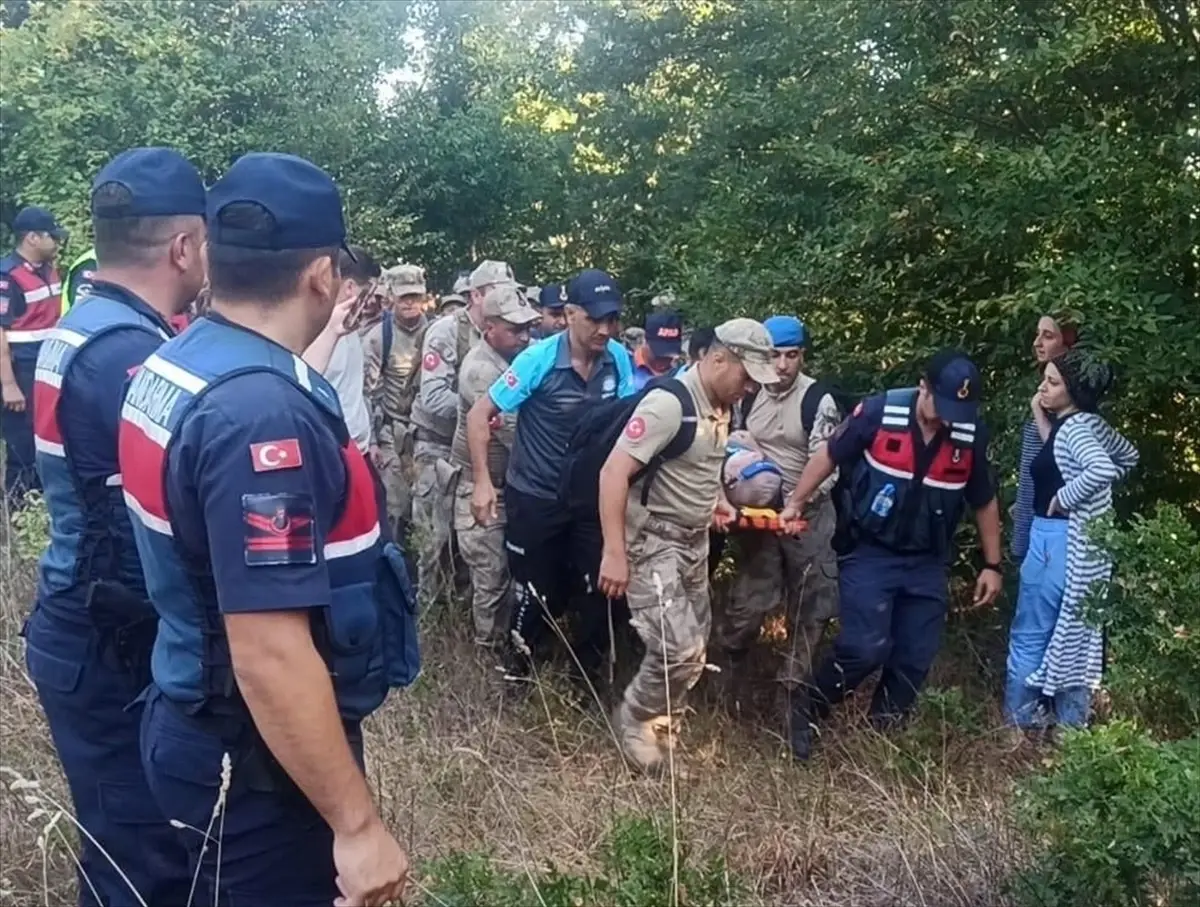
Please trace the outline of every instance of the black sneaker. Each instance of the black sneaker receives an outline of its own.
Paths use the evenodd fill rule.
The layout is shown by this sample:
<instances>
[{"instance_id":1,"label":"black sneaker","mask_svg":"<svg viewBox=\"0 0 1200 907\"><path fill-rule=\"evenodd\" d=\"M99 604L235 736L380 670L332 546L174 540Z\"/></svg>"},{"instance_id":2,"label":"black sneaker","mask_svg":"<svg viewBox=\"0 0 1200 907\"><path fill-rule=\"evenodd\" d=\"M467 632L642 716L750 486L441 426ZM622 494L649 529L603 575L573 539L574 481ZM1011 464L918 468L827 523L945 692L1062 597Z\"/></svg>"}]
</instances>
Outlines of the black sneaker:
<instances>
[{"instance_id":1,"label":"black sneaker","mask_svg":"<svg viewBox=\"0 0 1200 907\"><path fill-rule=\"evenodd\" d=\"M505 681L520 683L529 681L532 677L532 662L527 656L509 645L501 656L500 663L497 669L501 672Z\"/></svg>"}]
</instances>

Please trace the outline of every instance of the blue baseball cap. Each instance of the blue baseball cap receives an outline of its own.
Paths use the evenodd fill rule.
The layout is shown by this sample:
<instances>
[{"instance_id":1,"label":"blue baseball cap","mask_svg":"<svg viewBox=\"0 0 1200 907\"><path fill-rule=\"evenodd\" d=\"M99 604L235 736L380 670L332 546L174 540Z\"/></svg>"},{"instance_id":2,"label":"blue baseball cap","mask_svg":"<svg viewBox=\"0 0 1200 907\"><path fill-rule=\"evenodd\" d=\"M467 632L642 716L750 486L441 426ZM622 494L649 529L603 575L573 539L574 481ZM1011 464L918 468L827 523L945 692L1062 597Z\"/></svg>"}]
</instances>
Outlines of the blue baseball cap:
<instances>
[{"instance_id":1,"label":"blue baseball cap","mask_svg":"<svg viewBox=\"0 0 1200 907\"><path fill-rule=\"evenodd\" d=\"M682 355L682 333L683 323L681 315L674 312L658 312L647 317L645 327L645 339L652 355L657 359L666 359Z\"/></svg>"},{"instance_id":2,"label":"blue baseball cap","mask_svg":"<svg viewBox=\"0 0 1200 907\"><path fill-rule=\"evenodd\" d=\"M550 284L541 288L538 298L539 307L550 310L558 310L564 307L567 302L566 284Z\"/></svg>"},{"instance_id":3,"label":"blue baseball cap","mask_svg":"<svg viewBox=\"0 0 1200 907\"><path fill-rule=\"evenodd\" d=\"M353 258L353 254L346 245L346 231L340 192L330 175L311 162L290 154L254 152L240 157L208 193L207 212L209 243L213 245L277 251L340 247ZM273 220L272 229L248 229L222 221L222 214L230 205L247 203L261 207Z\"/></svg>"},{"instance_id":4,"label":"blue baseball cap","mask_svg":"<svg viewBox=\"0 0 1200 907\"><path fill-rule=\"evenodd\" d=\"M939 418L947 422L972 423L977 418L982 392L982 379L977 366L960 350L948 349L940 352L931 359L926 369L925 379L933 396L935 409Z\"/></svg>"},{"instance_id":5,"label":"blue baseball cap","mask_svg":"<svg viewBox=\"0 0 1200 907\"><path fill-rule=\"evenodd\" d=\"M586 269L567 282L567 303L583 307L589 318L600 320L620 313L623 306L623 297L615 280L606 272L596 269Z\"/></svg>"},{"instance_id":6,"label":"blue baseball cap","mask_svg":"<svg viewBox=\"0 0 1200 907\"><path fill-rule=\"evenodd\" d=\"M176 150L164 147L143 147L126 150L118 155L100 170L93 182L91 212L94 219L108 219L187 215L206 216L206 190L200 174L194 165ZM95 194L103 187L112 184L122 186L130 195L130 203L115 207L97 208Z\"/></svg>"},{"instance_id":7,"label":"blue baseball cap","mask_svg":"<svg viewBox=\"0 0 1200 907\"><path fill-rule=\"evenodd\" d=\"M767 331L775 348L804 348L808 346L808 334L805 326L797 317L786 315L776 315L765 320L762 325Z\"/></svg>"},{"instance_id":8,"label":"blue baseball cap","mask_svg":"<svg viewBox=\"0 0 1200 907\"><path fill-rule=\"evenodd\" d=\"M57 240L62 241L67 237L68 231L57 222L53 214L47 209L37 206L27 206L19 211L12 222L12 228L14 232L20 234L32 232L47 233Z\"/></svg>"}]
</instances>

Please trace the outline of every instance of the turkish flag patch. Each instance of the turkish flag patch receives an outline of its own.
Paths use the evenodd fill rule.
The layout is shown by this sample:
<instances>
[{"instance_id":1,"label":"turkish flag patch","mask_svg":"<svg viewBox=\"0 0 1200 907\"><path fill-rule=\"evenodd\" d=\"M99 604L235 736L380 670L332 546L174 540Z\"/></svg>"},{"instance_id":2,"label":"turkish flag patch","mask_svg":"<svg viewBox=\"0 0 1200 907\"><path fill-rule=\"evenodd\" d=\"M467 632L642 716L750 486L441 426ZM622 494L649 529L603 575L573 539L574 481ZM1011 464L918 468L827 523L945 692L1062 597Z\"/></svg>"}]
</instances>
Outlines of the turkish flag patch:
<instances>
[{"instance_id":1,"label":"turkish flag patch","mask_svg":"<svg viewBox=\"0 0 1200 907\"><path fill-rule=\"evenodd\" d=\"M426 371L432 371L437 368L441 360L439 356L436 352L432 351L424 355L423 362L423 369Z\"/></svg>"},{"instance_id":2,"label":"turkish flag patch","mask_svg":"<svg viewBox=\"0 0 1200 907\"><path fill-rule=\"evenodd\" d=\"M635 416L628 421L624 432L625 436L631 440L636 441L640 439L644 436L646 429L646 424L643 418L639 416Z\"/></svg>"},{"instance_id":3,"label":"turkish flag patch","mask_svg":"<svg viewBox=\"0 0 1200 907\"><path fill-rule=\"evenodd\" d=\"M245 563L249 566L268 566L316 563L315 532L312 499L305 495L293 494L249 494L242 496L244 528L244 549Z\"/></svg>"},{"instance_id":4,"label":"turkish flag patch","mask_svg":"<svg viewBox=\"0 0 1200 907\"><path fill-rule=\"evenodd\" d=\"M293 438L274 441L251 444L250 451L254 472L266 472L286 469L299 468L303 463L298 439Z\"/></svg>"}]
</instances>

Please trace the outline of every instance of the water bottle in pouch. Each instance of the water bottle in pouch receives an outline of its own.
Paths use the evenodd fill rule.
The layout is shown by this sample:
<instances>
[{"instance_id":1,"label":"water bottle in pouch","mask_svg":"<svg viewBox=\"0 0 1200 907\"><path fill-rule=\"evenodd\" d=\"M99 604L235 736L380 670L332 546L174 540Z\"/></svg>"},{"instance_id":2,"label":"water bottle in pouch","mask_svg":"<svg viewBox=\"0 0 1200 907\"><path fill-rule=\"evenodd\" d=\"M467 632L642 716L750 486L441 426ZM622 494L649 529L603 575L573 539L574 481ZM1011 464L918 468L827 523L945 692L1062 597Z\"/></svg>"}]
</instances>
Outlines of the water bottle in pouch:
<instances>
[{"instance_id":1,"label":"water bottle in pouch","mask_svg":"<svg viewBox=\"0 0 1200 907\"><path fill-rule=\"evenodd\" d=\"M895 488L893 484L888 483L878 492L873 501L871 507L872 513L882 519L886 519L890 512L894 504L895 498Z\"/></svg>"}]
</instances>

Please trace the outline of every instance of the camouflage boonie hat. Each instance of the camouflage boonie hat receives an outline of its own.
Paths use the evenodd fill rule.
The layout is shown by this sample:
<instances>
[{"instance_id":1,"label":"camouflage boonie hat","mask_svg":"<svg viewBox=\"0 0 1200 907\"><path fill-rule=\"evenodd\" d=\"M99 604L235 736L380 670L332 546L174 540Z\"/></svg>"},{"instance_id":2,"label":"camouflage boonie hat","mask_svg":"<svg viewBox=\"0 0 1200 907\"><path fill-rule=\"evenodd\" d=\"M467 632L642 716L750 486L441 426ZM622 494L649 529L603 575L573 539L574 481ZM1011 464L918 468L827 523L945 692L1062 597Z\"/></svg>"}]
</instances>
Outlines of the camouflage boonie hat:
<instances>
[{"instance_id":1,"label":"camouflage boonie hat","mask_svg":"<svg viewBox=\"0 0 1200 907\"><path fill-rule=\"evenodd\" d=\"M630 350L634 350L644 344L645 340L645 332L644 328L636 326L625 328L622 334L622 341Z\"/></svg>"},{"instance_id":2,"label":"camouflage boonie hat","mask_svg":"<svg viewBox=\"0 0 1200 907\"><path fill-rule=\"evenodd\" d=\"M400 264L382 271L379 285L382 292L389 296L397 298L410 295L427 295L426 281L424 269L416 265L408 264Z\"/></svg>"},{"instance_id":3,"label":"camouflage boonie hat","mask_svg":"<svg viewBox=\"0 0 1200 907\"><path fill-rule=\"evenodd\" d=\"M542 315L529 302L522 288L509 284L502 284L491 288L485 294L482 305L482 313L485 318L497 318L515 326L524 326L540 320Z\"/></svg>"},{"instance_id":4,"label":"camouflage boonie hat","mask_svg":"<svg viewBox=\"0 0 1200 907\"><path fill-rule=\"evenodd\" d=\"M476 267L470 275L468 285L471 290L478 290L488 286L507 284L516 284L515 275L512 269L507 263L493 260L486 260Z\"/></svg>"}]
</instances>

